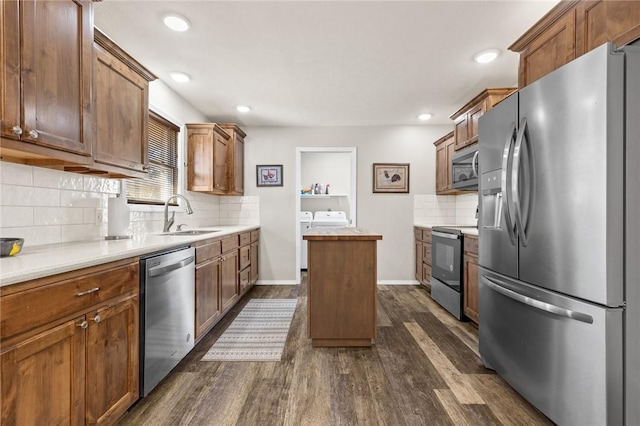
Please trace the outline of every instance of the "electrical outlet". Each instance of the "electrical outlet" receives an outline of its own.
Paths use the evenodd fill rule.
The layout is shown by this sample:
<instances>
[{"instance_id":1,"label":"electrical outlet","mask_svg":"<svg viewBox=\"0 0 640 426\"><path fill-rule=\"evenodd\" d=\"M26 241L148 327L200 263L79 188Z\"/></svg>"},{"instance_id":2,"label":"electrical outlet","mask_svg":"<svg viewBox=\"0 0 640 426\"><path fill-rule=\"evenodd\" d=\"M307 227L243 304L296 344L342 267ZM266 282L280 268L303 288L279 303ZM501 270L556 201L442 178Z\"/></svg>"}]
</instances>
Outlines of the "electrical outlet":
<instances>
[{"instance_id":1,"label":"electrical outlet","mask_svg":"<svg viewBox=\"0 0 640 426\"><path fill-rule=\"evenodd\" d=\"M96 209L95 214L95 220L96 224L102 224L104 221L104 211L101 209Z\"/></svg>"}]
</instances>

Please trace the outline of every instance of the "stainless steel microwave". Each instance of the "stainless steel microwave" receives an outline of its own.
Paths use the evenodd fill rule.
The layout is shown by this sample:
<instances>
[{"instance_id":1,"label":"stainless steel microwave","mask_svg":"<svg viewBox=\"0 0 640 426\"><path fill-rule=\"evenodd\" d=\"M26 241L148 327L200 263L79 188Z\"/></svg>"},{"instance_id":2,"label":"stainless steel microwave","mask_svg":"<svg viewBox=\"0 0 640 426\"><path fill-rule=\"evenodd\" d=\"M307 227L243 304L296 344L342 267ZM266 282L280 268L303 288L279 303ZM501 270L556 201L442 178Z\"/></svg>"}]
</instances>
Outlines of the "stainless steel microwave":
<instances>
[{"instance_id":1,"label":"stainless steel microwave","mask_svg":"<svg viewBox=\"0 0 640 426\"><path fill-rule=\"evenodd\" d=\"M452 188L462 190L478 191L478 145L476 144L472 146L456 152L452 159L451 169L452 177L451 175Z\"/></svg>"}]
</instances>

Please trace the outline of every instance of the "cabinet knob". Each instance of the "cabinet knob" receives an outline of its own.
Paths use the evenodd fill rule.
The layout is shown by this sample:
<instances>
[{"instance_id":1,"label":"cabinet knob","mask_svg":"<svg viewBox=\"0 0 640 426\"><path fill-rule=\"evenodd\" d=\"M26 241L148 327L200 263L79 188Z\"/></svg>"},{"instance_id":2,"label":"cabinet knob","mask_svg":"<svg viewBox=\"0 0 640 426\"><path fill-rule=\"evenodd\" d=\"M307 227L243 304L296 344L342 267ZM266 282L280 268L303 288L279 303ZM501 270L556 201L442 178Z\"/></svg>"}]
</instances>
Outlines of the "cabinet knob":
<instances>
[{"instance_id":1,"label":"cabinet knob","mask_svg":"<svg viewBox=\"0 0 640 426\"><path fill-rule=\"evenodd\" d=\"M22 135L23 131L21 127L19 126L15 126L13 127L12 128L12 133L17 136L18 136Z\"/></svg>"},{"instance_id":2,"label":"cabinet knob","mask_svg":"<svg viewBox=\"0 0 640 426\"><path fill-rule=\"evenodd\" d=\"M80 327L83 329L89 328L88 327L88 322L85 320L83 321L79 324L76 325Z\"/></svg>"},{"instance_id":3,"label":"cabinet knob","mask_svg":"<svg viewBox=\"0 0 640 426\"><path fill-rule=\"evenodd\" d=\"M39 134L37 130L30 130L28 133L31 138L36 139L38 138Z\"/></svg>"},{"instance_id":4,"label":"cabinet knob","mask_svg":"<svg viewBox=\"0 0 640 426\"><path fill-rule=\"evenodd\" d=\"M143 165L142 168L144 170L149 170L149 166Z\"/></svg>"},{"instance_id":5,"label":"cabinet knob","mask_svg":"<svg viewBox=\"0 0 640 426\"><path fill-rule=\"evenodd\" d=\"M97 323L101 322L101 318L102 319L100 315L98 314L96 314L93 320Z\"/></svg>"}]
</instances>

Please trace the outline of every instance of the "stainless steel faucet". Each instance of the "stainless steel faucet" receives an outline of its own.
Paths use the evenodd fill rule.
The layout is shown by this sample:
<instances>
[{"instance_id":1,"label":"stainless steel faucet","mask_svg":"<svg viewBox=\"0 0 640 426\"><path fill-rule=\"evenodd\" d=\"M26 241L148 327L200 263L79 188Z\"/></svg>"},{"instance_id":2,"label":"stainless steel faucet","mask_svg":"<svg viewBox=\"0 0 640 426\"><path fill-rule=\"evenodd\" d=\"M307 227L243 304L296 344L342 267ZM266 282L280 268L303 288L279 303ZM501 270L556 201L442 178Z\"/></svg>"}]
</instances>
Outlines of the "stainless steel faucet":
<instances>
[{"instance_id":1,"label":"stainless steel faucet","mask_svg":"<svg viewBox=\"0 0 640 426\"><path fill-rule=\"evenodd\" d=\"M173 211L170 220L168 217L168 206L170 201L174 198L180 198L184 200L186 205L186 213L189 215L193 213L193 211L188 200L183 196L179 194L174 194L169 197L165 202L164 209L164 221L163 232L169 232L172 225L173 225L175 216L175 211Z\"/></svg>"}]
</instances>

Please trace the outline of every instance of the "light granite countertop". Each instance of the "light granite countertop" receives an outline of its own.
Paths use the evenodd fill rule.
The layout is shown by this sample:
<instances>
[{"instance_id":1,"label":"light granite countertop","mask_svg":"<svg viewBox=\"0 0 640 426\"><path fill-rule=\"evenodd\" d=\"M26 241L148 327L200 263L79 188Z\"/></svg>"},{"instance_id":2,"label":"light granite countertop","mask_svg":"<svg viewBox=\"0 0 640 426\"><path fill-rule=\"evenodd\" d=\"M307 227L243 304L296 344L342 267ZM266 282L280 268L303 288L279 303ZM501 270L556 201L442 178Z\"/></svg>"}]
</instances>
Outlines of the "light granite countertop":
<instances>
[{"instance_id":1,"label":"light granite countertop","mask_svg":"<svg viewBox=\"0 0 640 426\"><path fill-rule=\"evenodd\" d=\"M468 235L478 236L479 234L477 228L473 228L463 227L470 225L450 224L437 224L422 222L415 222L414 225L416 227L430 228L437 227L443 227L455 229L460 230L463 234Z\"/></svg>"},{"instance_id":2,"label":"light granite countertop","mask_svg":"<svg viewBox=\"0 0 640 426\"><path fill-rule=\"evenodd\" d=\"M175 247L186 245L202 240L216 238L257 229L259 226L251 225L249 226L225 226L203 227L198 229L216 231L210 233L198 235L171 236L158 233L135 235L131 239L115 240L103 240L82 241L29 247L27 242L21 253L11 257L0 258L0 287L110 262L137 256L143 256Z\"/></svg>"}]
</instances>

